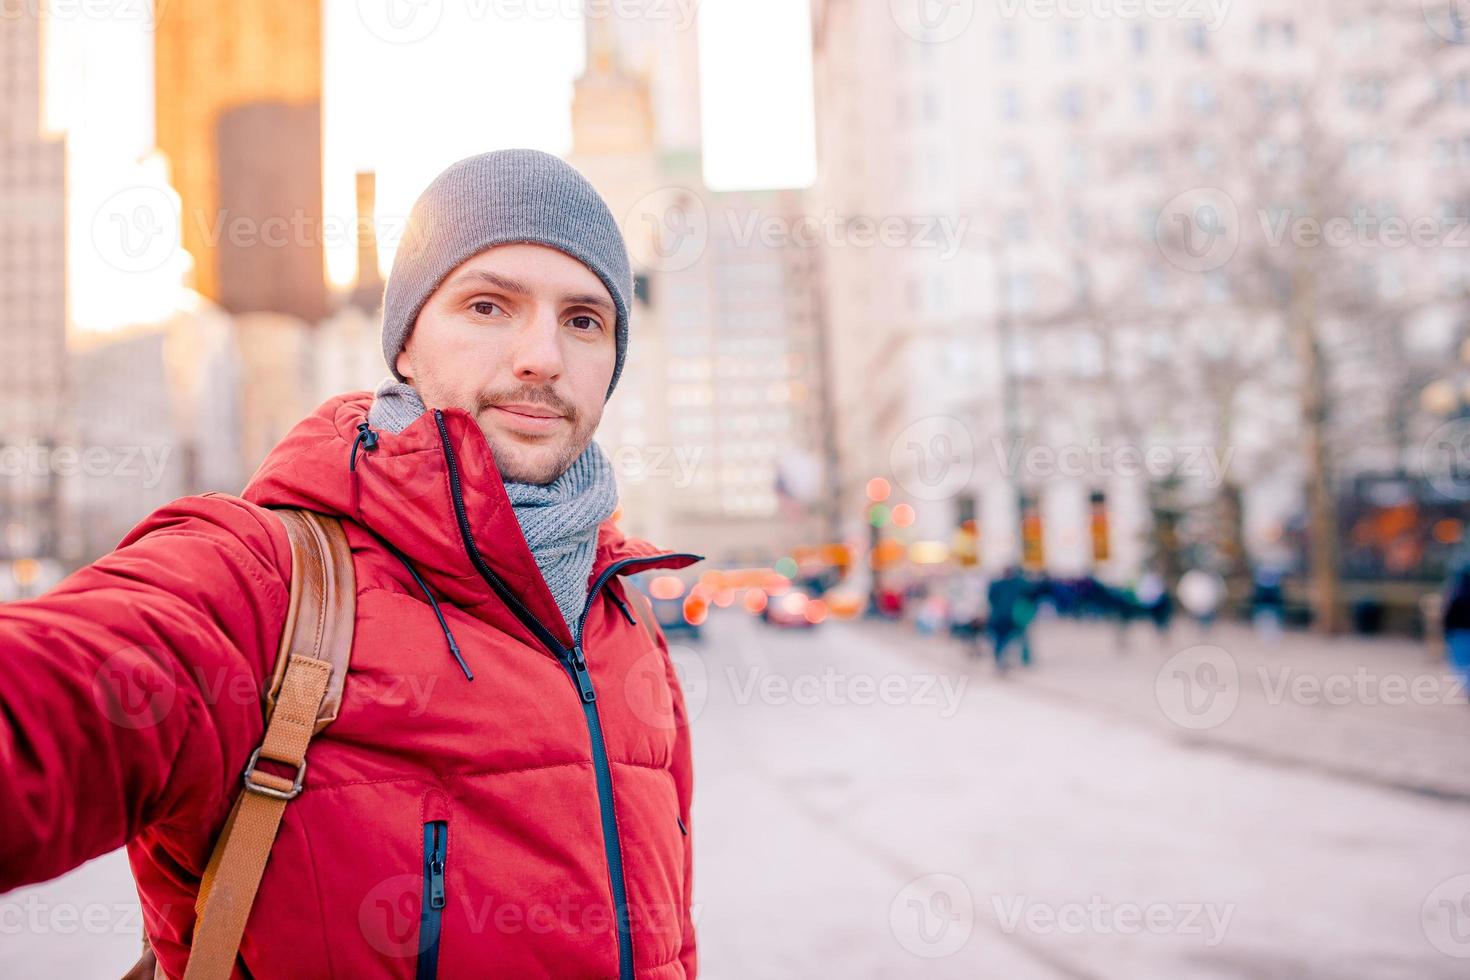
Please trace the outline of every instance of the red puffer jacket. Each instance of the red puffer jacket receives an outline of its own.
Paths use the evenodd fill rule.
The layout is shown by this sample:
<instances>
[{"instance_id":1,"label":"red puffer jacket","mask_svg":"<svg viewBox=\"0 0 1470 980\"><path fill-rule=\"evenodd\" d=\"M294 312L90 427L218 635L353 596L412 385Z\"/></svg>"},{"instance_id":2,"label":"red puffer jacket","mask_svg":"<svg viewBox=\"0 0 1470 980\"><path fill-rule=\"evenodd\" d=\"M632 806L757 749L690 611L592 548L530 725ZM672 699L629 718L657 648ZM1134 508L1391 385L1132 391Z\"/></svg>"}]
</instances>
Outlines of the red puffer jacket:
<instances>
[{"instance_id":1,"label":"red puffer jacket","mask_svg":"<svg viewBox=\"0 0 1470 980\"><path fill-rule=\"evenodd\" d=\"M288 806L242 942L236 976L369 978L441 976L693 978L696 948L690 912L690 753L683 701L666 649L635 622L618 576L647 569L685 567L699 556L662 553L603 524L579 638L570 633L527 548L481 430L464 411L429 412L399 435L379 431L376 446L358 443L370 396L358 392L328 401L276 447L240 499L218 494L184 498L151 515L112 553L40 598L0 607L0 775L7 789L0 811L0 890L50 878L126 842L159 962L171 977L184 971L201 872L263 730L261 692L270 677L288 602L290 554L284 527L263 505L291 505L342 517L354 555L357 601L353 656L338 719L310 744L304 793Z\"/></svg>"}]
</instances>

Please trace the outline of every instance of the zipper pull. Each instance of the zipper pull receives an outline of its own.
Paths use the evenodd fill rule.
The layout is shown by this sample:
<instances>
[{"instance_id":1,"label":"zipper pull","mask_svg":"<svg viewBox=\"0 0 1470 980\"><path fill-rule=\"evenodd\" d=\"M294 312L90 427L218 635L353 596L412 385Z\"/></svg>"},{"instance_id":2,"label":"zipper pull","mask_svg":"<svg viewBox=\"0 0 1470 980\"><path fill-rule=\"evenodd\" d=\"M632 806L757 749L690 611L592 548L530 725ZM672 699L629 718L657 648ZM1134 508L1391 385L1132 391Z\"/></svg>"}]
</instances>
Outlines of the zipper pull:
<instances>
[{"instance_id":1,"label":"zipper pull","mask_svg":"<svg viewBox=\"0 0 1470 980\"><path fill-rule=\"evenodd\" d=\"M434 909L443 909L446 903L445 888L445 843L440 836L440 831L436 826L434 851L429 865L430 879L430 906Z\"/></svg>"},{"instance_id":2,"label":"zipper pull","mask_svg":"<svg viewBox=\"0 0 1470 980\"><path fill-rule=\"evenodd\" d=\"M581 648L578 644L572 651L572 659L573 673L583 702L590 703L596 701L596 696L585 659Z\"/></svg>"}]
</instances>

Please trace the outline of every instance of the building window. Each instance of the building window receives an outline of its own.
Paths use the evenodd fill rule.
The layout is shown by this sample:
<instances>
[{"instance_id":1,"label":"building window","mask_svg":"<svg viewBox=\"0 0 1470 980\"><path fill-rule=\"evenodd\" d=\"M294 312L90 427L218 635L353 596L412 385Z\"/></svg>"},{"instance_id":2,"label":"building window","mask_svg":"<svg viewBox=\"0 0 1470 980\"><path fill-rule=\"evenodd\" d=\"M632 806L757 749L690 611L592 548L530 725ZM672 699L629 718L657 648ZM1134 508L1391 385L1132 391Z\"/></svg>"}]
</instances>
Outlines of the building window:
<instances>
[{"instance_id":1,"label":"building window","mask_svg":"<svg viewBox=\"0 0 1470 980\"><path fill-rule=\"evenodd\" d=\"M1004 61L1016 61L1018 50L1018 37L1016 27L1006 25L998 29L996 37L996 51L998 59Z\"/></svg>"},{"instance_id":2,"label":"building window","mask_svg":"<svg viewBox=\"0 0 1470 980\"><path fill-rule=\"evenodd\" d=\"M1135 105L1138 116L1149 117L1153 112L1155 103L1153 86L1150 82L1141 81L1136 83L1134 91L1135 95Z\"/></svg>"},{"instance_id":3,"label":"building window","mask_svg":"<svg viewBox=\"0 0 1470 980\"><path fill-rule=\"evenodd\" d=\"M1000 101L1000 115L1005 122L1019 122L1021 115L1021 105L1019 91L1013 87L1002 90L999 97Z\"/></svg>"},{"instance_id":4,"label":"building window","mask_svg":"<svg viewBox=\"0 0 1470 980\"><path fill-rule=\"evenodd\" d=\"M1076 60L1080 54L1080 32L1078 28L1072 25L1063 25L1057 29L1057 43L1060 56L1069 60Z\"/></svg>"},{"instance_id":5,"label":"building window","mask_svg":"<svg viewBox=\"0 0 1470 980\"><path fill-rule=\"evenodd\" d=\"M1080 86L1069 86L1060 92L1059 103L1059 110L1062 116L1070 120L1078 120L1083 114L1083 94Z\"/></svg>"}]
</instances>

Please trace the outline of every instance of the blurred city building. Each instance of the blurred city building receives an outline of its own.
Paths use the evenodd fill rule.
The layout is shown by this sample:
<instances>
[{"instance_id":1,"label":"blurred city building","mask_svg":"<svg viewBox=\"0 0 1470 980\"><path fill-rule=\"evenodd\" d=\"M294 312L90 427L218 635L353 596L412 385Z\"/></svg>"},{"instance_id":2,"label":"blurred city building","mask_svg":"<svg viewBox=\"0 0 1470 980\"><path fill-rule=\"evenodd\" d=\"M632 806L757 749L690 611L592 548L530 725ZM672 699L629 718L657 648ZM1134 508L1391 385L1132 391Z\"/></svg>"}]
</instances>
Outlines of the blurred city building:
<instances>
[{"instance_id":1,"label":"blurred city building","mask_svg":"<svg viewBox=\"0 0 1470 980\"><path fill-rule=\"evenodd\" d=\"M722 563L770 564L797 545L821 543L831 531L823 432L819 249L790 235L805 217L806 197L798 189L715 193L702 179L696 30L663 17L621 18L604 12L588 14L586 70L576 85L572 109L574 144L569 160L591 178L623 222L637 281L631 356L599 437L619 474L624 527L631 533L679 547L688 546Z\"/></svg>"},{"instance_id":2,"label":"blurred city building","mask_svg":"<svg viewBox=\"0 0 1470 980\"><path fill-rule=\"evenodd\" d=\"M911 537L941 539L976 513L983 563L993 568L1024 557L1023 509L1036 507L1043 547L1029 549L1050 572L1129 579L1172 547L1235 574L1248 556L1336 567L1332 554L1297 554L1287 538L1294 523L1320 521L1312 540L1335 542L1334 508L1355 475L1371 469L1410 473L1432 420L1414 405L1427 368L1464 339L1465 250L1435 247L1456 228L1464 234L1466 171L1462 144L1470 93L1464 44L1452 44L1426 5L1391 0L1338 4L1233 3L1216 24L1203 11L1167 17L1076 17L1055 6L955 5L932 22L854 0L813 0L820 180L814 200L841 225L912 222L903 247L832 247L826 256L834 405L845 517L861 521L866 481L891 474L896 496L916 509ZM1128 478L1092 450L1158 452L1164 465ZM1428 247L1394 247L1384 229L1428 218L1441 233ZM1346 244L1302 243L1300 232L1335 218L1354 229ZM922 237L925 227L948 216L963 228L937 245ZM970 474L952 487L935 482L956 469ZM1070 451L1083 472L1057 473Z\"/></svg>"},{"instance_id":3,"label":"blurred city building","mask_svg":"<svg viewBox=\"0 0 1470 980\"><path fill-rule=\"evenodd\" d=\"M308 0L275 0L244 4L215 0L169 0L154 30L156 140L171 165L171 182L181 196L184 246L194 258L194 289L231 312L279 311L313 323L328 312L322 229L322 68L321 3Z\"/></svg>"},{"instance_id":4,"label":"blurred city building","mask_svg":"<svg viewBox=\"0 0 1470 980\"><path fill-rule=\"evenodd\" d=\"M41 559L53 558L58 551L57 475L51 460L70 441L66 429L67 370L66 245L66 142L42 132L42 25L34 10L25 5L0 17L0 363L8 366L8 381L0 395L0 541L0 579L27 589L43 586Z\"/></svg>"}]
</instances>

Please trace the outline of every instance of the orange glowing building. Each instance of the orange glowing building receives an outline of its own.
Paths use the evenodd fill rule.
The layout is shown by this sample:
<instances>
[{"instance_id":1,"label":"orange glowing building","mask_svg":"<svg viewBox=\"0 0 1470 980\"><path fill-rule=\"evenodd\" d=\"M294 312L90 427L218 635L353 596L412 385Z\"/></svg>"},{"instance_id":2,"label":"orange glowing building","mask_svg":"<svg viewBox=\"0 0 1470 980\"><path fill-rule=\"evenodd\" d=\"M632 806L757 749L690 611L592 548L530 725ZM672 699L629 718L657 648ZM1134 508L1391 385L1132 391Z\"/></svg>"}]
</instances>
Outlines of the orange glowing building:
<instances>
[{"instance_id":1,"label":"orange glowing building","mask_svg":"<svg viewBox=\"0 0 1470 980\"><path fill-rule=\"evenodd\" d=\"M170 161L172 183L182 198L183 243L195 260L194 288L232 312L284 312L314 323L326 310L322 216L322 37L320 4L311 0L253 0L248 4L219 0L169 0L155 30L155 112L157 145Z\"/></svg>"}]
</instances>

